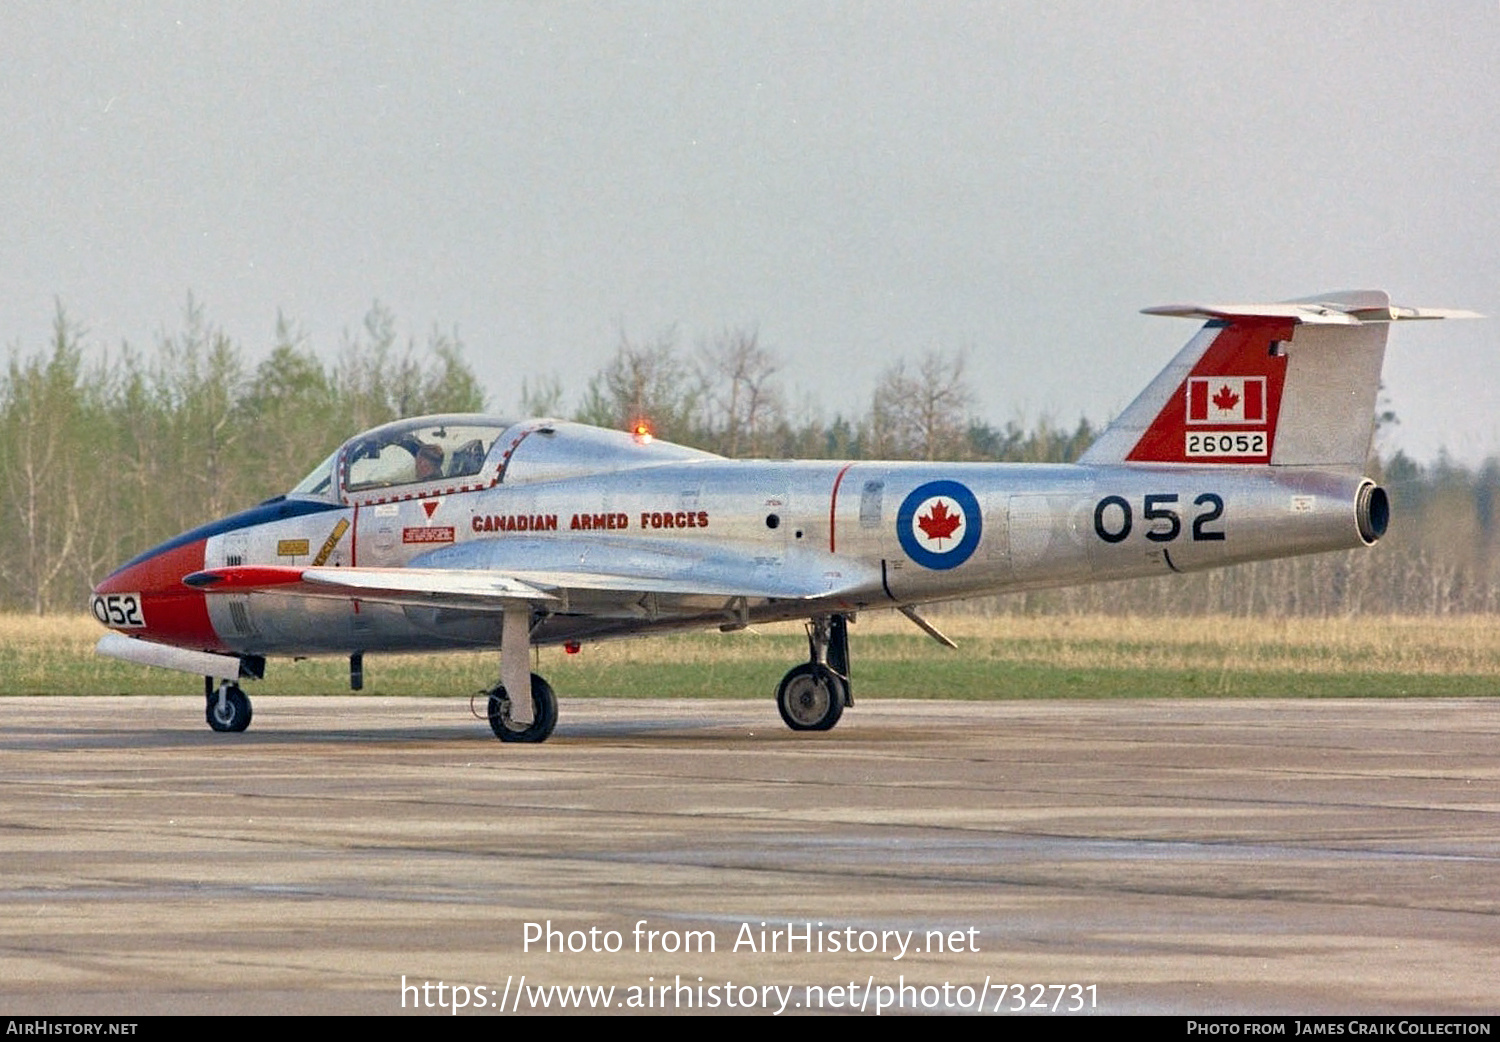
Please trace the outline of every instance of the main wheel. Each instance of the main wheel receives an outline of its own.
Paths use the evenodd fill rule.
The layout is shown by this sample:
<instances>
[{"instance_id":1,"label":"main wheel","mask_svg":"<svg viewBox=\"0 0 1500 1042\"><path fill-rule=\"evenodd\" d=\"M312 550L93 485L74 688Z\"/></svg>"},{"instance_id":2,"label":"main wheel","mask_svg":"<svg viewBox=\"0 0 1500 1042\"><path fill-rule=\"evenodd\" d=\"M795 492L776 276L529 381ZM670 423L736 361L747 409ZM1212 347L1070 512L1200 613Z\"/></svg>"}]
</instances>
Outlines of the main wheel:
<instances>
[{"instance_id":1,"label":"main wheel","mask_svg":"<svg viewBox=\"0 0 1500 1042\"><path fill-rule=\"evenodd\" d=\"M252 706L250 700L237 684L227 683L221 687L223 697L221 701L219 690L207 695L206 720L211 728L218 732L244 732L250 724L252 717Z\"/></svg>"},{"instance_id":2,"label":"main wheel","mask_svg":"<svg viewBox=\"0 0 1500 1042\"><path fill-rule=\"evenodd\" d=\"M840 719L844 705L844 684L840 677L827 667L814 663L806 663L792 669L784 676L777 690L777 703L781 716L789 728L797 731L828 730L834 727Z\"/></svg>"},{"instance_id":3,"label":"main wheel","mask_svg":"<svg viewBox=\"0 0 1500 1042\"><path fill-rule=\"evenodd\" d=\"M537 674L531 674L531 694L533 705L533 721L528 725L516 724L511 717L511 700L503 686L497 686L490 691L488 703L488 718L494 733L502 742L522 742L537 743L545 741L553 731L557 718L557 703L555 695L549 684Z\"/></svg>"}]
</instances>

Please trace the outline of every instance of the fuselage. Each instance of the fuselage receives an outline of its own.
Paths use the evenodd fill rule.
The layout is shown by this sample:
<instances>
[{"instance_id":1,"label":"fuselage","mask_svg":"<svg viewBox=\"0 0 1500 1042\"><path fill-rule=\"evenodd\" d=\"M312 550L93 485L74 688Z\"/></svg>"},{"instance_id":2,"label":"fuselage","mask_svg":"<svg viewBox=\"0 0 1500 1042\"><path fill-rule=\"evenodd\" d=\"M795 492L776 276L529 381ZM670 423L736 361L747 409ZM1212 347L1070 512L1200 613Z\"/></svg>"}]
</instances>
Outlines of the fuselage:
<instances>
[{"instance_id":1,"label":"fuselage","mask_svg":"<svg viewBox=\"0 0 1500 1042\"><path fill-rule=\"evenodd\" d=\"M1317 468L1136 464L1110 466L734 460L559 421L505 422L463 417L448 420L494 431L481 457L462 475L361 482L356 455L377 459L366 434L354 439L292 494L179 536L129 562L97 586L92 607L102 623L129 635L192 650L255 655L300 655L496 646L501 626L498 614L358 599L215 592L183 584L196 571L260 565L609 574L682 577L683 594L641 596L577 589L537 620L533 643L569 642L704 625L731 628L757 622L925 603L1034 588L1189 571L1256 559L1347 548L1373 541L1384 527L1383 498L1372 502L1371 483L1355 474Z\"/></svg>"}]
</instances>

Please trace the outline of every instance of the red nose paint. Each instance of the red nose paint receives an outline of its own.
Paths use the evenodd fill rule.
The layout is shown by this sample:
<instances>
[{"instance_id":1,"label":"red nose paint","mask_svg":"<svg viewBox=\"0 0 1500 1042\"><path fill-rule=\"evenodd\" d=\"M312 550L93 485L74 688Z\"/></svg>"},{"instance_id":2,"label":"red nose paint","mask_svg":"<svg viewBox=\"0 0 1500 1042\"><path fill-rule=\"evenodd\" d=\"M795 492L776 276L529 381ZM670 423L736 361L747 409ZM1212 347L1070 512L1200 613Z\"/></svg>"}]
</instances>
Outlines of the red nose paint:
<instances>
[{"instance_id":1,"label":"red nose paint","mask_svg":"<svg viewBox=\"0 0 1500 1042\"><path fill-rule=\"evenodd\" d=\"M227 651L211 624L204 593L183 585L182 577L204 569L206 540L199 540L161 552L115 572L95 588L95 594L139 593L144 626L120 630L129 635L194 650Z\"/></svg>"}]
</instances>

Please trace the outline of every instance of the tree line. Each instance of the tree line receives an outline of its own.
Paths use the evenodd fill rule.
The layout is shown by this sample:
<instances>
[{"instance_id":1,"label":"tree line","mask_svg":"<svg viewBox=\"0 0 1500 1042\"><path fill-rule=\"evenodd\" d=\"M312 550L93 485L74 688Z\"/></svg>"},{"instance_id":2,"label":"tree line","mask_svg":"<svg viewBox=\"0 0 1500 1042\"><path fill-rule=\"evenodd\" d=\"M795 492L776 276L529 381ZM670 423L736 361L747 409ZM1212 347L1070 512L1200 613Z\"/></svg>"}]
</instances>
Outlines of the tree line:
<instances>
[{"instance_id":1,"label":"tree line","mask_svg":"<svg viewBox=\"0 0 1500 1042\"><path fill-rule=\"evenodd\" d=\"M351 434L389 420L428 413L484 411L488 401L456 334L435 328L424 338L400 335L394 314L377 304L326 358L293 323L279 316L270 347L258 365L190 299L179 327L143 352L126 345L112 352L97 351L59 305L47 344L34 350L12 347L0 385L0 610L78 611L93 583L128 557L190 527L287 490ZM751 329L732 329L690 348L669 328L643 341L621 333L610 361L585 381L573 400L557 376L522 385L518 409L500 404L500 414L558 416L626 430L645 420L659 437L737 457L1072 462L1098 433L1089 420L993 423L979 416L963 352L930 351L885 367L863 412L828 415L814 396L788 392L781 358ZM1399 454L1371 465L1391 491L1396 510L1390 534L1372 550L1250 565L1202 575L1015 595L994 601L998 610L1317 615L1360 613L1492 612L1500 608L1500 460L1470 469L1444 459L1424 467Z\"/></svg>"},{"instance_id":2,"label":"tree line","mask_svg":"<svg viewBox=\"0 0 1500 1042\"><path fill-rule=\"evenodd\" d=\"M335 359L325 362L290 322L279 320L268 357L251 369L240 346L206 319L202 307L190 299L179 331L161 337L149 356L124 345L117 352L90 358L79 329L59 307L46 348L29 353L13 347L0 386L0 492L5 516L0 528L0 608L40 613L80 610L88 590L115 565L172 535L289 489L353 432L393 419L428 412L482 410L485 397L456 337L435 330L424 342L398 339L394 316L379 306L372 309L358 332L346 335Z\"/></svg>"}]
</instances>

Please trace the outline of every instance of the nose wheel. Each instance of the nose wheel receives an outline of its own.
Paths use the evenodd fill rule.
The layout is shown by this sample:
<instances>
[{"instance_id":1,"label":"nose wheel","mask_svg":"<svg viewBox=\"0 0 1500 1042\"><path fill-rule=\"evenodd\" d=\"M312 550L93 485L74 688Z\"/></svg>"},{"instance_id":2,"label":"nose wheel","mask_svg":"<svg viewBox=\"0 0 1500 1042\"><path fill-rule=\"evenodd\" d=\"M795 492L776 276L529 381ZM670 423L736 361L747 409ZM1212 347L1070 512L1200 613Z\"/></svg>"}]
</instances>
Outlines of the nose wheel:
<instances>
[{"instance_id":1,"label":"nose wheel","mask_svg":"<svg viewBox=\"0 0 1500 1042\"><path fill-rule=\"evenodd\" d=\"M222 682L207 694L206 721L213 730L219 732L243 732L249 727L252 717L252 706L250 700L238 685L227 680Z\"/></svg>"}]
</instances>

